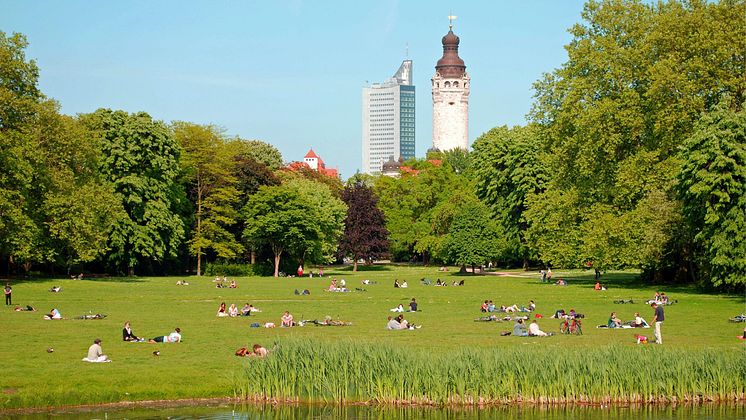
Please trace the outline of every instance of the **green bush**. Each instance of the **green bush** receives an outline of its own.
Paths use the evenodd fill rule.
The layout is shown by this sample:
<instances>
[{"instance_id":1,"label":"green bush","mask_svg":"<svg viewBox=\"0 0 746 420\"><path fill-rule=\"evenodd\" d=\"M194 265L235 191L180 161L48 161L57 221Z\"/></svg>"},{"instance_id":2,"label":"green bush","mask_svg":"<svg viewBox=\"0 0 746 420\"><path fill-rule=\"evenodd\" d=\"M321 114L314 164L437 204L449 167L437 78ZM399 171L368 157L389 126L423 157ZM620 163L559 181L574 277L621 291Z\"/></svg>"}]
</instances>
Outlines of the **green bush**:
<instances>
[{"instance_id":1,"label":"green bush","mask_svg":"<svg viewBox=\"0 0 746 420\"><path fill-rule=\"evenodd\" d=\"M225 276L242 277L254 275L254 271L251 264L222 262L217 261L212 263L207 263L204 273L207 276Z\"/></svg>"}]
</instances>

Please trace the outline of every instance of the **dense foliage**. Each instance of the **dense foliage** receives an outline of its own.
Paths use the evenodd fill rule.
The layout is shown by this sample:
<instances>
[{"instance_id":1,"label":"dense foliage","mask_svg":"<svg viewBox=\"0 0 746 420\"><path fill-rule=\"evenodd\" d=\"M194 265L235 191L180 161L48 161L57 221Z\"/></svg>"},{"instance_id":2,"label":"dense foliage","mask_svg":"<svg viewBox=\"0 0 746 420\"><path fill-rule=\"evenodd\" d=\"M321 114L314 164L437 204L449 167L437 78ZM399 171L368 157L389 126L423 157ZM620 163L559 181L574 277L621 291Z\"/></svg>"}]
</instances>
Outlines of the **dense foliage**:
<instances>
[{"instance_id":1,"label":"dense foliage","mask_svg":"<svg viewBox=\"0 0 746 420\"><path fill-rule=\"evenodd\" d=\"M354 177L346 190L340 180L303 167L285 169L278 149L262 141L228 137L219 129L182 122L167 125L143 112L129 113L104 109L74 118L59 114L57 103L44 97L37 87L38 67L25 57L26 39L21 35L0 35L0 257L8 271L27 272L33 267L100 270L133 273L135 267L145 272L202 271L203 263L256 263L279 274L281 261L324 263L339 255L368 261L388 254L395 260L473 265L582 267L598 269L637 268L653 282L694 282L704 287L743 291L746 284L746 196L745 129L746 73L746 4L743 0L644 2L640 0L589 0L571 33L566 62L536 82L534 104L525 127L496 127L475 140L472 151L429 152L426 158L403 162L399 176Z\"/></svg>"}]
</instances>

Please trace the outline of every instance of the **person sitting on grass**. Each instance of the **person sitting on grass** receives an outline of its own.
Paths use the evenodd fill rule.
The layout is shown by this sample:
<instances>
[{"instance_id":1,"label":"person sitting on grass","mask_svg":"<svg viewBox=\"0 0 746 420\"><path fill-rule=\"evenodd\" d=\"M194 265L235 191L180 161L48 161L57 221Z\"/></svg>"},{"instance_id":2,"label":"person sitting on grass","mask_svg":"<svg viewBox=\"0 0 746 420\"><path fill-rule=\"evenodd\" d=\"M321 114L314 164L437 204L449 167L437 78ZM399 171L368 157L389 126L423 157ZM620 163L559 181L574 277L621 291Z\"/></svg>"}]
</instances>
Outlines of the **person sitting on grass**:
<instances>
[{"instance_id":1,"label":"person sitting on grass","mask_svg":"<svg viewBox=\"0 0 746 420\"><path fill-rule=\"evenodd\" d=\"M544 332L540 329L536 320L532 320L529 326L528 333L529 336L532 336L545 337L550 335L545 332Z\"/></svg>"},{"instance_id":2,"label":"person sitting on grass","mask_svg":"<svg viewBox=\"0 0 746 420\"><path fill-rule=\"evenodd\" d=\"M483 312L488 312L488 300L486 300L481 304L480 311Z\"/></svg>"},{"instance_id":3,"label":"person sitting on grass","mask_svg":"<svg viewBox=\"0 0 746 420\"><path fill-rule=\"evenodd\" d=\"M290 311L285 311L282 316L281 319L281 327L293 327L294 323L293 322L293 316L288 312Z\"/></svg>"},{"instance_id":4,"label":"person sitting on grass","mask_svg":"<svg viewBox=\"0 0 746 420\"><path fill-rule=\"evenodd\" d=\"M402 325L398 322L397 318L393 318L390 316L387 317L387 322L386 329L391 330L399 330L404 329Z\"/></svg>"},{"instance_id":5,"label":"person sitting on grass","mask_svg":"<svg viewBox=\"0 0 746 420\"><path fill-rule=\"evenodd\" d=\"M408 284L406 280L399 286L402 288L408 288Z\"/></svg>"},{"instance_id":6,"label":"person sitting on grass","mask_svg":"<svg viewBox=\"0 0 746 420\"><path fill-rule=\"evenodd\" d=\"M150 343L173 343L182 341L182 337L180 333L180 328L176 327L174 332L171 333L167 336L158 336L153 338L148 341Z\"/></svg>"},{"instance_id":7,"label":"person sitting on grass","mask_svg":"<svg viewBox=\"0 0 746 420\"><path fill-rule=\"evenodd\" d=\"M397 322L401 325L401 329L407 329L412 330L421 328L421 326L416 326L418 325L410 324L406 319L405 321L404 316L405 315L401 314L396 317Z\"/></svg>"},{"instance_id":8,"label":"person sitting on grass","mask_svg":"<svg viewBox=\"0 0 746 420\"><path fill-rule=\"evenodd\" d=\"M565 280L561 278L559 278L555 284L555 285L562 286L566 286L567 284Z\"/></svg>"},{"instance_id":9,"label":"person sitting on grass","mask_svg":"<svg viewBox=\"0 0 746 420\"><path fill-rule=\"evenodd\" d=\"M225 302L222 302L220 305L216 316L219 317L224 317L228 316L228 313L226 311L226 306Z\"/></svg>"},{"instance_id":10,"label":"person sitting on grass","mask_svg":"<svg viewBox=\"0 0 746 420\"><path fill-rule=\"evenodd\" d=\"M132 331L129 321L125 322L122 332L123 340L124 341L130 341L134 342L141 341L141 339L135 335Z\"/></svg>"},{"instance_id":11,"label":"person sitting on grass","mask_svg":"<svg viewBox=\"0 0 746 420\"><path fill-rule=\"evenodd\" d=\"M524 323L522 318L517 318L513 328L513 335L516 336L528 336L529 334Z\"/></svg>"},{"instance_id":12,"label":"person sitting on grass","mask_svg":"<svg viewBox=\"0 0 746 420\"><path fill-rule=\"evenodd\" d=\"M237 306L235 304L231 304L228 311L228 315L231 317L236 317L240 314L239 313Z\"/></svg>"},{"instance_id":13,"label":"person sitting on grass","mask_svg":"<svg viewBox=\"0 0 746 420\"><path fill-rule=\"evenodd\" d=\"M648 328L649 326L647 322L640 316L639 312L634 313L634 319L631 324L633 327L638 328Z\"/></svg>"},{"instance_id":14,"label":"person sitting on grass","mask_svg":"<svg viewBox=\"0 0 746 420\"><path fill-rule=\"evenodd\" d=\"M241 315L244 316L250 316L251 314L251 306L247 302L241 310Z\"/></svg>"},{"instance_id":15,"label":"person sitting on grass","mask_svg":"<svg viewBox=\"0 0 746 420\"><path fill-rule=\"evenodd\" d=\"M61 291L61 287L59 286L54 286L48 290L51 292L56 293L57 293Z\"/></svg>"},{"instance_id":16,"label":"person sitting on grass","mask_svg":"<svg viewBox=\"0 0 746 420\"><path fill-rule=\"evenodd\" d=\"M417 312L418 308L418 305L414 297L411 301L409 304L409 311L412 312Z\"/></svg>"},{"instance_id":17,"label":"person sitting on grass","mask_svg":"<svg viewBox=\"0 0 746 420\"><path fill-rule=\"evenodd\" d=\"M612 312L607 322L607 327L610 328L619 328L622 326L622 322L617 316L615 312Z\"/></svg>"},{"instance_id":18,"label":"person sitting on grass","mask_svg":"<svg viewBox=\"0 0 746 420\"><path fill-rule=\"evenodd\" d=\"M400 288L400 283L399 285L398 279L395 279L394 284L394 288Z\"/></svg>"},{"instance_id":19,"label":"person sitting on grass","mask_svg":"<svg viewBox=\"0 0 746 420\"><path fill-rule=\"evenodd\" d=\"M46 320L58 320L62 319L61 313L60 313L58 309L55 308L51 310L49 314L45 315L44 318Z\"/></svg>"},{"instance_id":20,"label":"person sitting on grass","mask_svg":"<svg viewBox=\"0 0 746 420\"><path fill-rule=\"evenodd\" d=\"M496 308L495 305L492 300L489 300L487 304L487 312L494 312Z\"/></svg>"},{"instance_id":21,"label":"person sitting on grass","mask_svg":"<svg viewBox=\"0 0 746 420\"><path fill-rule=\"evenodd\" d=\"M233 289L237 288L237 284L235 280L231 280L229 287L229 288L233 288Z\"/></svg>"},{"instance_id":22,"label":"person sitting on grass","mask_svg":"<svg viewBox=\"0 0 746 420\"><path fill-rule=\"evenodd\" d=\"M106 362L110 362L107 356L103 354L101 345L101 339L95 339L93 344L89 347L87 357L83 358L82 361L94 363Z\"/></svg>"},{"instance_id":23,"label":"person sitting on grass","mask_svg":"<svg viewBox=\"0 0 746 420\"><path fill-rule=\"evenodd\" d=\"M391 312L404 312L404 308L402 304L398 304L396 308L390 309Z\"/></svg>"}]
</instances>

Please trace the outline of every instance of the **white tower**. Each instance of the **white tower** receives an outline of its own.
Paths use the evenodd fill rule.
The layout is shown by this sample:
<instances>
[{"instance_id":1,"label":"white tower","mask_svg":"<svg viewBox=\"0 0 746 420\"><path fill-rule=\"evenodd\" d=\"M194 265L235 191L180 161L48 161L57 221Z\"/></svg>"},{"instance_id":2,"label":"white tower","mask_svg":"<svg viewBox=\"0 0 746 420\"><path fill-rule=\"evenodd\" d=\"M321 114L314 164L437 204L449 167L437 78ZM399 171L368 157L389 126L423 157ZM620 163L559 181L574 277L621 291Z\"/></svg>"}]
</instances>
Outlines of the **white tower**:
<instances>
[{"instance_id":1,"label":"white tower","mask_svg":"<svg viewBox=\"0 0 746 420\"><path fill-rule=\"evenodd\" d=\"M452 150L458 148L468 151L468 104L470 89L470 76L465 72L466 67L464 62L458 55L459 37L453 33L451 23L448 33L442 38L443 56L435 65L436 72L432 79L433 117L433 148L442 151Z\"/></svg>"}]
</instances>

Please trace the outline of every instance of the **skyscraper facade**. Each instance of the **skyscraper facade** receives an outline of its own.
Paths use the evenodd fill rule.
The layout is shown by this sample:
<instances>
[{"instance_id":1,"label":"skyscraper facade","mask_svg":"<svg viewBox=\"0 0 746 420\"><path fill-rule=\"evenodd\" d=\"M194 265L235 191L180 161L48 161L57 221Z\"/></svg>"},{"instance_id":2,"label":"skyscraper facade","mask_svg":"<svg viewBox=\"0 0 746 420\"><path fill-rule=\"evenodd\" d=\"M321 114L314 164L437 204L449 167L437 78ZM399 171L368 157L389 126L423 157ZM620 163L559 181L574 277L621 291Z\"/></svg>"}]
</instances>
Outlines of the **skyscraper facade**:
<instances>
[{"instance_id":1,"label":"skyscraper facade","mask_svg":"<svg viewBox=\"0 0 746 420\"><path fill-rule=\"evenodd\" d=\"M466 67L464 61L458 56L459 37L454 34L450 25L449 32L442 38L443 56L438 61L435 67L436 71L432 79L433 119L433 148L442 151L446 151L458 148L468 151L468 105L470 89L470 76L465 72Z\"/></svg>"},{"instance_id":2,"label":"skyscraper facade","mask_svg":"<svg viewBox=\"0 0 746 420\"><path fill-rule=\"evenodd\" d=\"M363 172L371 174L381 173L383 163L392 158L398 161L401 157L405 160L415 157L415 87L412 83L412 60L404 60L394 76L382 83L375 83L363 88L362 103L363 124L362 133Z\"/></svg>"}]
</instances>

